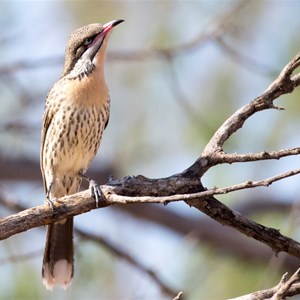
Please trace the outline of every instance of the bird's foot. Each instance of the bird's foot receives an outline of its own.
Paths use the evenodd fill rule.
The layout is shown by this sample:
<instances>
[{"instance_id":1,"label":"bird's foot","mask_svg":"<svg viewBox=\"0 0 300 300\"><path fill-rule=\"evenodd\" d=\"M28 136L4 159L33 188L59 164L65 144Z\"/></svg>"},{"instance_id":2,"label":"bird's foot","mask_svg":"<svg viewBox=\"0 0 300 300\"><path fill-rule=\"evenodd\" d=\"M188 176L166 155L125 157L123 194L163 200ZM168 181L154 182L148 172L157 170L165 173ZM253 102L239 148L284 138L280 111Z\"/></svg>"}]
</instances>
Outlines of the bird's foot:
<instances>
[{"instance_id":1,"label":"bird's foot","mask_svg":"<svg viewBox=\"0 0 300 300\"><path fill-rule=\"evenodd\" d=\"M91 192L91 196L95 198L96 207L98 208L101 199L105 199L105 196L101 189L101 187L97 184L95 180L91 179L85 175L84 174L80 174L80 176L84 179L89 182L89 188Z\"/></svg>"},{"instance_id":2,"label":"bird's foot","mask_svg":"<svg viewBox=\"0 0 300 300\"><path fill-rule=\"evenodd\" d=\"M91 194L95 199L97 209L98 207L101 199L105 199L104 193L102 192L101 188L94 180L90 180L89 183L89 188L91 192Z\"/></svg>"},{"instance_id":3,"label":"bird's foot","mask_svg":"<svg viewBox=\"0 0 300 300\"><path fill-rule=\"evenodd\" d=\"M50 199L48 195L47 195L45 199L46 205L47 203L52 212L54 211L54 206L55 208L54 202L55 200L56 202L57 198Z\"/></svg>"},{"instance_id":4,"label":"bird's foot","mask_svg":"<svg viewBox=\"0 0 300 300\"><path fill-rule=\"evenodd\" d=\"M57 198L50 199L50 195L53 183L53 181L51 181L49 186L47 190L45 201L45 204L46 202L53 213L54 210L54 206L55 208L54 201L57 201Z\"/></svg>"}]
</instances>

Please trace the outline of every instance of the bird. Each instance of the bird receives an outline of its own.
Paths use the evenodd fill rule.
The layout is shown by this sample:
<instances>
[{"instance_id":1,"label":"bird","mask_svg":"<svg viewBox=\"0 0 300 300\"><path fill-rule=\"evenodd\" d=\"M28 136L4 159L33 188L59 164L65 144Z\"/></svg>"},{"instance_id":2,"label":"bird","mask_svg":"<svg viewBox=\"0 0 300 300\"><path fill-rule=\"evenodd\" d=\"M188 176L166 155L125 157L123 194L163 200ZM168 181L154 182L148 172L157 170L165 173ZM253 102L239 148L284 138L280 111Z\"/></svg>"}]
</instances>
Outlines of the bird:
<instances>
[{"instance_id":1,"label":"bird","mask_svg":"<svg viewBox=\"0 0 300 300\"><path fill-rule=\"evenodd\" d=\"M73 194L79 191L82 179L89 179L91 191L96 200L96 205L98 205L100 189L94 181L86 177L85 173L97 153L103 132L108 123L110 110L110 99L108 87L105 80L104 68L106 57L108 38L113 28L125 20L114 20L104 24L96 23L90 24L77 29L70 35L66 46L63 72L59 80L52 86L46 98L42 124L40 158L40 164L46 196L45 201L51 209L55 209L55 200L63 196ZM73 216L61 221L48 225L42 268L43 283L47 289L52 290L56 285L66 289L70 284L74 273Z\"/></svg>"}]
</instances>

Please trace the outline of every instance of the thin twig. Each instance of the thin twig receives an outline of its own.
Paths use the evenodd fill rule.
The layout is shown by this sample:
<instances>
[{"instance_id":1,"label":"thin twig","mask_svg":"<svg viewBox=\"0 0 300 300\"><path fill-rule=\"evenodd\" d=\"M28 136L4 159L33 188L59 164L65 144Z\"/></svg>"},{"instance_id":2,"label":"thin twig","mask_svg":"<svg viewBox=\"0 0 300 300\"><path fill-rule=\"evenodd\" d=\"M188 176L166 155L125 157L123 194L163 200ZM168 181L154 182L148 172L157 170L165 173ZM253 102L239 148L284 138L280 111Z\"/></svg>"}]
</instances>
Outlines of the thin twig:
<instances>
[{"instance_id":1,"label":"thin twig","mask_svg":"<svg viewBox=\"0 0 300 300\"><path fill-rule=\"evenodd\" d=\"M299 284L300 279L299 272L300 274L300 269L298 269L290 278L289 280L287 277L287 273L284 274L281 279L279 283L274 287L269 289L258 291L245 295L236 298L228 299L229 300L264 300L268 299L275 300L283 300L287 298L285 297L291 297L300 293L300 282Z\"/></svg>"}]
</instances>

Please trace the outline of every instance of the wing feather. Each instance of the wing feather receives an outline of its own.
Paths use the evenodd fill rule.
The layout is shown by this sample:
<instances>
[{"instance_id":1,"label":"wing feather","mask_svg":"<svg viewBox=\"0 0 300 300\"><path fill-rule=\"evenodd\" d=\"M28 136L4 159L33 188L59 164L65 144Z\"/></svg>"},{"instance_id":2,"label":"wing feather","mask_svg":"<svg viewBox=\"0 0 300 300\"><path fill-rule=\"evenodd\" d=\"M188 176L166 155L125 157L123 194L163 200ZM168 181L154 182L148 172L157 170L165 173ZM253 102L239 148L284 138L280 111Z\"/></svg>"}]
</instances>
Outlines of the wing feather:
<instances>
[{"instance_id":1,"label":"wing feather","mask_svg":"<svg viewBox=\"0 0 300 300\"><path fill-rule=\"evenodd\" d=\"M43 159L45 143L46 138L48 130L52 121L53 117L53 113L50 108L51 107L47 105L47 103L46 101L45 109L43 117L42 128L41 139L40 158L40 166L43 179L44 190L47 194L47 187L46 182L43 165Z\"/></svg>"}]
</instances>

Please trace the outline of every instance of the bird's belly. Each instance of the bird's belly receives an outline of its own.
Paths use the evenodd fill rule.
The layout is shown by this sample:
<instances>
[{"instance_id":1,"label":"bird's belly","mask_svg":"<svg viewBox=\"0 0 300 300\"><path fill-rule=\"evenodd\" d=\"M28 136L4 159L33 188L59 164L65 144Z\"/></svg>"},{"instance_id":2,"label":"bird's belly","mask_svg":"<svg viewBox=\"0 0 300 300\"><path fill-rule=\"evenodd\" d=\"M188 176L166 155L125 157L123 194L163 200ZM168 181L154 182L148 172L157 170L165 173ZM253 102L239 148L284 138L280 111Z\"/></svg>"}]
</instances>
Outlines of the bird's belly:
<instances>
[{"instance_id":1,"label":"bird's belly","mask_svg":"<svg viewBox=\"0 0 300 300\"><path fill-rule=\"evenodd\" d=\"M51 164L54 177L59 177L63 175L73 176L86 171L97 152L105 124L100 116L104 114L96 107L90 107L75 110L64 115L60 120L65 120L63 126L57 126L59 129L55 135L57 139L54 138L51 144L53 153L52 158L53 159Z\"/></svg>"}]
</instances>

